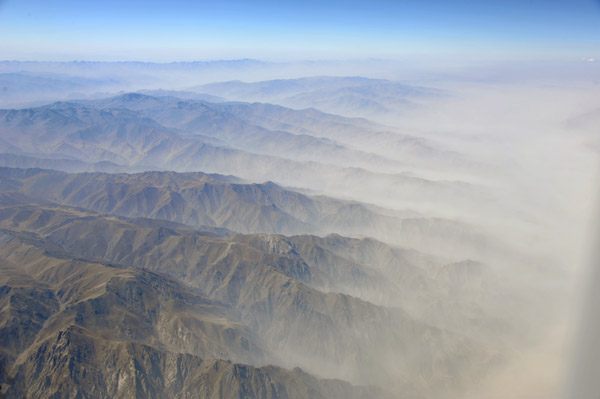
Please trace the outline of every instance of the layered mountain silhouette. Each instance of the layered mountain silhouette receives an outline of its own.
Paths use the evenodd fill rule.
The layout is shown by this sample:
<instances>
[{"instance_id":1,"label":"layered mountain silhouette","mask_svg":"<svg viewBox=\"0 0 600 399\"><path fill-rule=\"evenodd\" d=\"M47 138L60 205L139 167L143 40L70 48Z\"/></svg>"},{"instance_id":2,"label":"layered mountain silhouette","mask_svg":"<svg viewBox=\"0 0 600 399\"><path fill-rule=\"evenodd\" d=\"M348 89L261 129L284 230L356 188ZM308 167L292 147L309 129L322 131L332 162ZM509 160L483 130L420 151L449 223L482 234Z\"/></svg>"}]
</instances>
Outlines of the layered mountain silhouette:
<instances>
[{"instance_id":1,"label":"layered mountain silhouette","mask_svg":"<svg viewBox=\"0 0 600 399\"><path fill-rule=\"evenodd\" d=\"M140 94L127 94L115 98L79 103L58 103L48 106L26 110L3 111L0 115L3 136L4 152L44 155L57 154L82 160L110 161L130 166L141 162L140 156L145 154L160 166L171 159L166 149L185 151L184 157L197 156L198 144L202 143L214 146L229 146L242 151L223 154L232 159L239 158L248 152L299 161L333 162L342 166L360 166L382 170L401 170L404 164L375 154L362 152L350 143L358 138L385 141L397 151L436 151L422 140L387 132L377 131L378 126L368 122L338 117L313 110L297 111L271 105L234 103L218 104L194 100L183 101L173 97L153 97ZM116 145L115 140L145 140L142 147L133 143L124 148ZM279 160L254 156L251 160L294 166L293 162L285 164ZM15 141L10 138L22 131L27 132L26 136L17 136L21 140ZM365 138L365 129L374 132ZM195 151L184 148L195 145ZM35 138L35 143L26 142Z\"/></svg>"},{"instance_id":2,"label":"layered mountain silhouette","mask_svg":"<svg viewBox=\"0 0 600 399\"><path fill-rule=\"evenodd\" d=\"M382 243L332 236L321 238L312 236L232 235L230 231L193 229L171 222L149 219L128 219L102 215L85 210L32 201L15 192L1 195L0 222L2 237L4 323L3 328L3 361L15 379L15 391L33 395L51 391L61 396L78 394L100 397L132 394L149 398L153 389L160 398L172 392L191 392L201 381L240 378L240 392L228 385L220 395L234 395L227 388L246 395L284 397L289 392L315 389L314 397L344 394L366 397L377 392L329 381L320 382L300 371L290 372L276 368L255 368L232 363L274 364L290 368L299 366L321 376L344 379L362 385L394 386L396 394L432 393L438 390L457 390L472 379L493 354L495 349L479 344L474 330L437 327L419 320L414 309L376 305L376 294L414 287L412 294L403 296L408 306L442 291L434 279L427 277L433 268L442 276L444 268L453 267L455 282L443 277L438 282L448 289L461 289L461 284L476 290L472 278L486 285L490 281L481 277L482 265L469 268L439 265L403 250L381 251ZM358 261L375 250L388 260L388 265L368 266ZM131 368L121 372L123 358L127 358ZM373 303L359 298L373 297ZM209 360L222 358L230 363Z\"/></svg>"},{"instance_id":3,"label":"layered mountain silhouette","mask_svg":"<svg viewBox=\"0 0 600 399\"><path fill-rule=\"evenodd\" d=\"M313 107L324 111L342 115L357 116L369 116L385 115L415 106L420 99L441 96L442 91L430 88L407 85L382 79L370 79L362 77L339 77L322 76L305 78L272 80L248 83L239 81L232 81L202 85L190 89L202 93L215 94L232 100L247 101L257 101L280 104L286 106L300 109Z\"/></svg>"},{"instance_id":4,"label":"layered mountain silhouette","mask_svg":"<svg viewBox=\"0 0 600 399\"><path fill-rule=\"evenodd\" d=\"M227 103L210 103L198 100L181 100L174 97L156 97L131 93L100 100L56 103L38 108L0 111L0 164L5 166L57 168L67 171L117 171L132 172L148 170L197 171L234 175L253 182L273 181L284 186L299 187L320 193L372 203L384 207L424 210L437 209L440 217L453 217L457 211L462 219L476 219L472 211L483 207L483 212L507 212L496 207L491 189L476 183L452 179L423 178L411 168L439 166L448 170L470 168L474 166L459 154L439 148L426 140L393 132L365 120L338 117L313 110L297 111L281 107L261 104Z\"/></svg>"},{"instance_id":5,"label":"layered mountain silhouette","mask_svg":"<svg viewBox=\"0 0 600 399\"><path fill-rule=\"evenodd\" d=\"M322 77L252 83L226 82L180 91L149 90L91 99L66 101L22 109L0 110L0 357L2 393L5 397L172 398L441 398L460 394L506 362L509 350L526 344L527 330L518 324L532 311L510 279L512 269L497 267L513 250L489 230L470 222L481 213L503 215L489 186L466 180L424 177L430 170L448 169L448 174L474 166L469 159L430 140L406 134L369 120L325 113L356 110L383 115L416 106L419 101L442 92L380 80ZM268 101L276 104L236 101Z\"/></svg>"},{"instance_id":6,"label":"layered mountain silhouette","mask_svg":"<svg viewBox=\"0 0 600 399\"><path fill-rule=\"evenodd\" d=\"M47 199L65 205L80 206L99 212L131 217L149 217L168 220L196 227L203 225L227 228L240 233L321 234L337 233L354 236L370 236L389 242L428 251L437 249L436 253L444 251L446 257L453 259L468 248L478 247L486 250L494 245L490 239L467 224L454 221L411 214L389 214L383 209L352 201L344 201L322 196L311 196L287 189L271 182L260 184L250 184L230 176L200 173L146 172L135 174L117 174L95 173L70 174L56 171L35 169L26 170L6 168L0 168L0 185L36 199Z\"/></svg>"}]
</instances>

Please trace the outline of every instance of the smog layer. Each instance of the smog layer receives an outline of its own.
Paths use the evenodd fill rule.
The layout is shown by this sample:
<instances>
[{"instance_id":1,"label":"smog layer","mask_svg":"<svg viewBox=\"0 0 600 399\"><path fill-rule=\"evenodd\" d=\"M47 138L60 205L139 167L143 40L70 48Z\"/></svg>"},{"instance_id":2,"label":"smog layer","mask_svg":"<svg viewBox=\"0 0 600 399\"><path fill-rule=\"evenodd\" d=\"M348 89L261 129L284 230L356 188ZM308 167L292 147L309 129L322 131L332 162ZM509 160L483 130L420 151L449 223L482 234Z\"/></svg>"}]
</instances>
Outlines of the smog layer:
<instances>
[{"instance_id":1,"label":"smog layer","mask_svg":"<svg viewBox=\"0 0 600 399\"><path fill-rule=\"evenodd\" d=\"M270 62L244 60L193 63L0 62L0 289L0 393L7 398L481 398L560 397L580 314L580 293L592 242L600 135L600 71L591 62L422 69L419 64L383 61L313 62Z\"/></svg>"}]
</instances>

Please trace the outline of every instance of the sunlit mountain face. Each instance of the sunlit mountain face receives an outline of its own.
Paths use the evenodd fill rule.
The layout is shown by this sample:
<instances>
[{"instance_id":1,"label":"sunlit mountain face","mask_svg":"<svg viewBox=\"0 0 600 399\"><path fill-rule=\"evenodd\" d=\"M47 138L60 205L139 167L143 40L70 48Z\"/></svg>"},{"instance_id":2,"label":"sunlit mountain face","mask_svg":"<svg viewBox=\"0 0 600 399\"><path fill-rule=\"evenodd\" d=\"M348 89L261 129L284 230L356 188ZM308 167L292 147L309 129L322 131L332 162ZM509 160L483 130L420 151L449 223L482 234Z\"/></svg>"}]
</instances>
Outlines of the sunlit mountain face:
<instances>
[{"instance_id":1,"label":"sunlit mountain face","mask_svg":"<svg viewBox=\"0 0 600 399\"><path fill-rule=\"evenodd\" d=\"M596 229L600 112L598 48L600 9L596 3L578 0L569 5L487 1L369 3L326 1L318 4L228 1L212 5L178 0L171 3L0 2L0 70L0 398L165 398L355 399L595 398L597 362Z\"/></svg>"}]
</instances>

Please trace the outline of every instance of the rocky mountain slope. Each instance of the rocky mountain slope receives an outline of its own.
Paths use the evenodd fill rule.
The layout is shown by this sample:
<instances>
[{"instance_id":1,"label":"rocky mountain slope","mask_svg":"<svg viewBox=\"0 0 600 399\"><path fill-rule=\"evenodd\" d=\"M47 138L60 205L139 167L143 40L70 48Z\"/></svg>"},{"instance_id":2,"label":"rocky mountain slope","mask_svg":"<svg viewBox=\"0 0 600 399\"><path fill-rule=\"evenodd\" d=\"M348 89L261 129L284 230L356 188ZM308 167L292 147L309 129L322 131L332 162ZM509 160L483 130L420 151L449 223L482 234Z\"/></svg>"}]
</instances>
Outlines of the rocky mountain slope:
<instances>
[{"instance_id":1,"label":"rocky mountain slope","mask_svg":"<svg viewBox=\"0 0 600 399\"><path fill-rule=\"evenodd\" d=\"M2 384L6 398L36 397L43 398L81 397L104 398L191 398L291 398L295 397L336 398L387 397L377 389L354 387L343 381L320 380L297 369L289 371L273 366L255 367L218 359L250 359L254 362L268 359L256 344L261 340L236 319L235 312L223 305L210 301L197 291L163 275L132 268L124 268L72 256L61 248L31 234L2 230L0 312L1 362L11 384ZM204 361L199 354L209 358Z\"/></svg>"},{"instance_id":2,"label":"rocky mountain slope","mask_svg":"<svg viewBox=\"0 0 600 399\"><path fill-rule=\"evenodd\" d=\"M438 218L424 217L412 214L387 214L385 210L352 201L344 201L326 197L305 195L270 182L259 184L249 184L231 177L198 173L148 172L133 174L70 174L46 170L0 168L0 186L5 190L13 190L35 199L43 199L66 205L84 207L98 212L130 217L148 217L173 221L194 227L203 226L224 227L241 233L318 234L336 233L353 236L371 236L391 243L438 254L443 253L446 258L460 260L464 252L476 257L477 249L489 253L497 243L467 224Z\"/></svg>"},{"instance_id":3,"label":"rocky mountain slope","mask_svg":"<svg viewBox=\"0 0 600 399\"><path fill-rule=\"evenodd\" d=\"M482 345L474 336L455 330L431 326L398 307L385 307L342 293L356 287L394 290L385 277L387 273L336 255L325 248L344 243L340 238L292 237L265 235L232 235L217 231L204 232L171 223L146 219L123 219L95 214L85 210L32 202L16 193L2 195L0 223L3 233L2 258L6 269L5 308L8 323L3 331L12 337L4 356L19 384L42 387L37 365L53 364L51 354L56 345L65 345L58 351L95 362L106 361L105 353L127 353L145 367L154 364L152 373L135 369L144 376L137 389L175 389L165 382L168 365L216 358L259 365L269 363L291 368L299 366L312 373L331 378L342 378L354 383L393 387L397 395L461 389L496 356L494 346ZM394 265L411 280L426 279L427 273L417 264L407 262ZM56 390L71 390L89 374L68 374L74 385L64 384ZM102 381L103 396L115 391L113 383ZM80 349L68 349L73 341L89 349L82 355ZM177 387L189 384L176 375ZM431 296L435 284L421 292ZM61 332L73 338L61 343ZM19 293L16 287L35 287ZM29 331L29 336L16 333L19 329ZM36 327L27 325L30 314ZM183 353L191 356L172 355L168 353ZM118 342L136 343L129 346Z\"/></svg>"}]
</instances>

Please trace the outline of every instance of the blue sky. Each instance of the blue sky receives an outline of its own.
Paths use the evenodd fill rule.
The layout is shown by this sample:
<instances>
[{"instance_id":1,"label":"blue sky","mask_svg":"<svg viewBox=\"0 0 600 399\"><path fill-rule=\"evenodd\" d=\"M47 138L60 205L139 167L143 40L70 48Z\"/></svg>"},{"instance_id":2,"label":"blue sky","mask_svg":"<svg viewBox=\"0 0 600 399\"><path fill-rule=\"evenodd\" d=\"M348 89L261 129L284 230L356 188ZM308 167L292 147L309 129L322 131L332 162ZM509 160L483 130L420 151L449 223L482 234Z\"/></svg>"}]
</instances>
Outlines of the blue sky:
<instances>
[{"instance_id":1,"label":"blue sky","mask_svg":"<svg viewBox=\"0 0 600 399\"><path fill-rule=\"evenodd\" d=\"M464 0L328 1L274 1L268 0L246 1L237 0L205 1L176 0L168 1L0 0L0 59L65 60L118 60L179 61L215 59L255 58L272 60L346 58L394 58L417 54L441 54L499 56L505 57L525 55L595 57L600 56L600 0L492 0L468 1Z\"/></svg>"}]
</instances>

